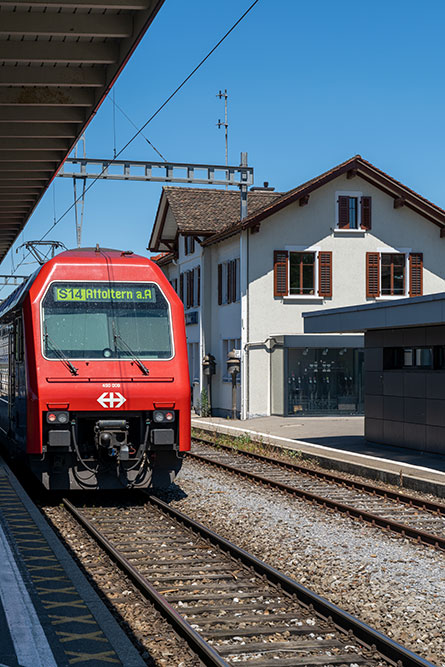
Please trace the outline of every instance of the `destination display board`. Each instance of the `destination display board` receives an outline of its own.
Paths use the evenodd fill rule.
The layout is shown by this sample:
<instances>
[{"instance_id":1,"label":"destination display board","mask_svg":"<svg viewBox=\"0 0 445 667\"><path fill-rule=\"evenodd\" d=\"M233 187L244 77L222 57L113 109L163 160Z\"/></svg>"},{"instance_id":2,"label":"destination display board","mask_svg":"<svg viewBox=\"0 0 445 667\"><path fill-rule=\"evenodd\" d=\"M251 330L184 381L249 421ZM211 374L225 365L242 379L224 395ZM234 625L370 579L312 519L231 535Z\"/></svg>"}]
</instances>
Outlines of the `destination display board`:
<instances>
[{"instance_id":1,"label":"destination display board","mask_svg":"<svg viewBox=\"0 0 445 667\"><path fill-rule=\"evenodd\" d=\"M86 302L91 303L110 302L123 303L127 302L140 303L156 303L156 291L154 286L143 284L127 283L115 283L111 284L99 283L58 283L53 286L53 298L55 302Z\"/></svg>"}]
</instances>

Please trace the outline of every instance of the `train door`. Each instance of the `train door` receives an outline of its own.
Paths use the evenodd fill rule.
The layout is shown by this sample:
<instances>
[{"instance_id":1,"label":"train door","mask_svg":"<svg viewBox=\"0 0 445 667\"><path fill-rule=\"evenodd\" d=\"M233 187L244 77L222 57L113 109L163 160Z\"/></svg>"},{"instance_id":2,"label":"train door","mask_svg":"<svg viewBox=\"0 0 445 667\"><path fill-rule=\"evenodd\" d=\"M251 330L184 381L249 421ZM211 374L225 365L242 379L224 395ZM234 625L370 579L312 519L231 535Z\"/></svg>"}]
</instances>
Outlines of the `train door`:
<instances>
[{"instance_id":1,"label":"train door","mask_svg":"<svg viewBox=\"0 0 445 667\"><path fill-rule=\"evenodd\" d=\"M9 366L8 373L9 377L8 390L8 406L9 428L10 435L13 435L14 431L15 397L15 388L16 384L15 379L15 346L14 325L8 325L8 354Z\"/></svg>"}]
</instances>

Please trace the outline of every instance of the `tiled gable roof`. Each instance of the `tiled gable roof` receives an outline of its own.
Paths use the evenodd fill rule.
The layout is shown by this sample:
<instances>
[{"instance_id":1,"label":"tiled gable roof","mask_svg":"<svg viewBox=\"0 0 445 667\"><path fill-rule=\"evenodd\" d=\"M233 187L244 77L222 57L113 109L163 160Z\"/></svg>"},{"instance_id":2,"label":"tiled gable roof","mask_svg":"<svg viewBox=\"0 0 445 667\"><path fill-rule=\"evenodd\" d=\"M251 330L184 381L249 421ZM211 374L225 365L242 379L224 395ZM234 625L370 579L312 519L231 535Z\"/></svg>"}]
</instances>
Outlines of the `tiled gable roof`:
<instances>
[{"instance_id":1,"label":"tiled gable roof","mask_svg":"<svg viewBox=\"0 0 445 667\"><path fill-rule=\"evenodd\" d=\"M222 190L198 188L189 188L166 186L163 190L176 222L179 233L208 234L219 232L231 226L240 219L240 192L233 190ZM269 204L281 196L281 193L265 191L248 192L248 211L249 215Z\"/></svg>"},{"instance_id":2,"label":"tiled gable roof","mask_svg":"<svg viewBox=\"0 0 445 667\"><path fill-rule=\"evenodd\" d=\"M395 207L405 206L419 214L439 227L441 237L445 237L445 211L362 158L359 154L285 193L266 191L248 192L248 215L244 220L240 221L240 195L238 191L212 190L168 186L163 188L163 194L174 216L178 233L201 235L207 237L203 244L207 246L233 236L250 227L258 227L259 223L283 208L304 198L309 199L310 193L339 176L346 174L350 177L358 176L380 189L394 199ZM160 223L158 240L150 244L150 248L157 251L162 236L163 222ZM153 229L152 240L155 232Z\"/></svg>"},{"instance_id":3,"label":"tiled gable roof","mask_svg":"<svg viewBox=\"0 0 445 667\"><path fill-rule=\"evenodd\" d=\"M243 221L238 220L229 228L217 232L206 240L205 245L211 245L250 227L257 226L260 222L281 209L308 195L319 187L343 174L357 175L379 188L391 197L400 201L405 205L440 227L440 237L445 236L445 211L439 207L379 169L358 154L343 163L283 194L278 198L264 205L261 209L249 213Z\"/></svg>"}]
</instances>

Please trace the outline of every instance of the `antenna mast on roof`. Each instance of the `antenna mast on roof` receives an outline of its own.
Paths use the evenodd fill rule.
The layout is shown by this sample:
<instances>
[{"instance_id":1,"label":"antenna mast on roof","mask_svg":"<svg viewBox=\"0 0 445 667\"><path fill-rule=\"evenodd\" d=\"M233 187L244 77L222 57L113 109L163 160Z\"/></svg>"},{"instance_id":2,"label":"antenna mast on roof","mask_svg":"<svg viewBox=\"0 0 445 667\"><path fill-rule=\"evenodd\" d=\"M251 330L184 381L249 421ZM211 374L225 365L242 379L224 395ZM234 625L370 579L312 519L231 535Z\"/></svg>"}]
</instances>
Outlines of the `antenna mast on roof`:
<instances>
[{"instance_id":1,"label":"antenna mast on roof","mask_svg":"<svg viewBox=\"0 0 445 667\"><path fill-rule=\"evenodd\" d=\"M224 98L225 112L225 119L223 123L219 118L217 125L218 129L224 126L225 130L225 165L228 166L228 96L227 89L225 89L224 93L220 90L216 96L220 99ZM228 188L228 184L225 187L226 191Z\"/></svg>"}]
</instances>

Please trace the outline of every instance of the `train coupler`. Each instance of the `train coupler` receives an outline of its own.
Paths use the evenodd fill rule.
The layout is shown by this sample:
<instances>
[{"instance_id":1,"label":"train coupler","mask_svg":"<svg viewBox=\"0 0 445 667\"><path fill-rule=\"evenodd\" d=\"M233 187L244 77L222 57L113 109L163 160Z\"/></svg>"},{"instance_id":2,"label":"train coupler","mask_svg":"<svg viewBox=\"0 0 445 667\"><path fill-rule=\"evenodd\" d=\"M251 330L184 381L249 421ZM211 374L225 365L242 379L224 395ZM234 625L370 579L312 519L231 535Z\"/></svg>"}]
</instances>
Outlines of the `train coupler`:
<instances>
[{"instance_id":1,"label":"train coupler","mask_svg":"<svg viewBox=\"0 0 445 667\"><path fill-rule=\"evenodd\" d=\"M129 460L130 454L128 438L129 423L125 420L98 420L94 428L96 445L100 451L106 452L109 457L116 458L121 461L125 461Z\"/></svg>"}]
</instances>

